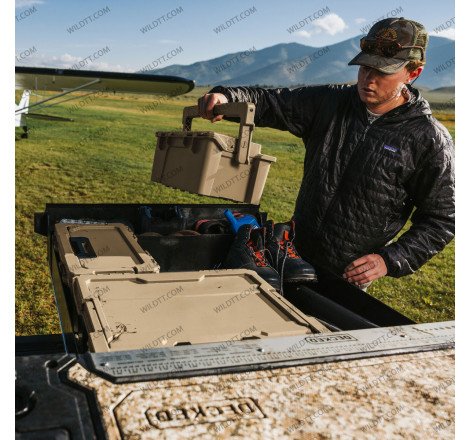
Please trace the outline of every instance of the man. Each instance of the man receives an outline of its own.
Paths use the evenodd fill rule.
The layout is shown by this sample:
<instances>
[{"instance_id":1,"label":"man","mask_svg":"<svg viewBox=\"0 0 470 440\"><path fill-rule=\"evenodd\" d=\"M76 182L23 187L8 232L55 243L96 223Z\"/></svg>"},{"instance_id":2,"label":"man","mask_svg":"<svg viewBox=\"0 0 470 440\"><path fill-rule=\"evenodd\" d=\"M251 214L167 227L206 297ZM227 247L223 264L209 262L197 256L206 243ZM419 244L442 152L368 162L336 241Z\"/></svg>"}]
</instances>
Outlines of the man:
<instances>
[{"instance_id":1,"label":"man","mask_svg":"<svg viewBox=\"0 0 470 440\"><path fill-rule=\"evenodd\" d=\"M447 129L433 117L428 103L410 83L419 77L424 67L428 35L422 24L402 18L378 21L361 41L361 52L348 64L360 66L357 85L332 85L270 89L246 87L216 87L199 100L200 115L215 122L223 118L212 116L214 104L237 101L250 101L256 104L256 125L286 130L303 139L306 149L302 184L297 198L294 216L296 227L296 246L303 258L314 265L318 263L362 288L384 275L395 277L411 274L448 244L454 236L454 146ZM413 211L411 228L394 242L390 243L403 227Z\"/></svg>"}]
</instances>

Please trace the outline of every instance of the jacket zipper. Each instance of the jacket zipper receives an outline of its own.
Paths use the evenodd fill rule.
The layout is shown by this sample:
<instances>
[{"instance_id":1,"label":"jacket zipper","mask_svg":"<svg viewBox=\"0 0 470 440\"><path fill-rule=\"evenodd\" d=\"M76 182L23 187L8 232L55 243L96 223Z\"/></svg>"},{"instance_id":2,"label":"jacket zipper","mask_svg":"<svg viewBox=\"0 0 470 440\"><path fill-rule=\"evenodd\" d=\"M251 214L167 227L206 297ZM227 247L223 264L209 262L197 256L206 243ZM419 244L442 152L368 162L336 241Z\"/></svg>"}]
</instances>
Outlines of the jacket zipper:
<instances>
[{"instance_id":1,"label":"jacket zipper","mask_svg":"<svg viewBox=\"0 0 470 440\"><path fill-rule=\"evenodd\" d=\"M366 127L360 140L361 144L365 139L366 135L369 129L372 124L370 124L367 126Z\"/></svg>"}]
</instances>

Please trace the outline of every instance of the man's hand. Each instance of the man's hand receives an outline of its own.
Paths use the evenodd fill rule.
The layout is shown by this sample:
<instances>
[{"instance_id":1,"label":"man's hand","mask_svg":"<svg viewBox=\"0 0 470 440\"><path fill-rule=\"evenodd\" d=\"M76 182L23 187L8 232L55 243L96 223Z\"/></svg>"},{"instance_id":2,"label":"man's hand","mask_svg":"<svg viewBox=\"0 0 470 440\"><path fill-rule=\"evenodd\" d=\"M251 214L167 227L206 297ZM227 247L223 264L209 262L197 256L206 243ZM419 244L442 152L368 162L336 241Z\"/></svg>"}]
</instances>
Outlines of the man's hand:
<instances>
[{"instance_id":1,"label":"man's hand","mask_svg":"<svg viewBox=\"0 0 470 440\"><path fill-rule=\"evenodd\" d=\"M348 282L353 283L358 286L360 286L373 281L386 275L387 273L387 267L382 257L377 254L369 254L354 261L348 266L346 268L343 276Z\"/></svg>"},{"instance_id":2,"label":"man's hand","mask_svg":"<svg viewBox=\"0 0 470 440\"><path fill-rule=\"evenodd\" d=\"M220 121L223 117L223 115L214 116L213 111L214 106L218 104L228 103L228 100L225 95L218 93L209 93L199 98L198 102L198 106L199 114L202 118L211 120L211 122L215 122Z\"/></svg>"}]
</instances>

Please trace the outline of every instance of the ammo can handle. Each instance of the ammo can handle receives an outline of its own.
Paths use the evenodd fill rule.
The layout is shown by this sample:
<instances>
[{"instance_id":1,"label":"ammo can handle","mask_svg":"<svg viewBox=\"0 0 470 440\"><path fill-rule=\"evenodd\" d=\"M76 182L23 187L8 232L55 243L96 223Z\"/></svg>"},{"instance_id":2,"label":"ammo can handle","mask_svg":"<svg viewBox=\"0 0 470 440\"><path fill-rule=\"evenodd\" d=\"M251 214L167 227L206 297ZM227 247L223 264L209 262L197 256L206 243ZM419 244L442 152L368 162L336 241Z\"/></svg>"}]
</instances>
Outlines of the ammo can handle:
<instances>
[{"instance_id":1,"label":"ammo can handle","mask_svg":"<svg viewBox=\"0 0 470 440\"><path fill-rule=\"evenodd\" d=\"M253 103L243 102L235 102L216 105L213 110L214 116L221 115L240 119L239 135L238 136L236 146L236 159L238 163L244 164L249 163L249 152L254 124L255 106ZM199 115L198 106L190 106L183 109L183 131L191 131L192 118L200 117Z\"/></svg>"}]
</instances>

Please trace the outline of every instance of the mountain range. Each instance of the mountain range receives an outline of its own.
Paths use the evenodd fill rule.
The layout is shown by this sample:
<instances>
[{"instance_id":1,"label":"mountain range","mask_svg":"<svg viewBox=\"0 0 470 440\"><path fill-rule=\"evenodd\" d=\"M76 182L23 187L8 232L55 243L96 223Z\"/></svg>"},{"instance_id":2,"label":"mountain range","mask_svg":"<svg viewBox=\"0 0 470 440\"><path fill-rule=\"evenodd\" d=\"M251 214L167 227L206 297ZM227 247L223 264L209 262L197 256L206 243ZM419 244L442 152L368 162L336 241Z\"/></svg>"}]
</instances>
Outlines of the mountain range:
<instances>
[{"instance_id":1,"label":"mountain range","mask_svg":"<svg viewBox=\"0 0 470 440\"><path fill-rule=\"evenodd\" d=\"M283 43L261 49L252 47L205 61L201 61L188 65L174 65L145 72L153 74L173 75L195 80L197 85L253 85L276 86L291 86L307 84L343 83L356 82L358 66L348 66L347 64L360 50L360 35L329 46L315 47L294 43ZM415 84L420 87L428 88L449 87L455 85L455 40L431 35L426 53L427 62L422 74Z\"/></svg>"}]
</instances>

